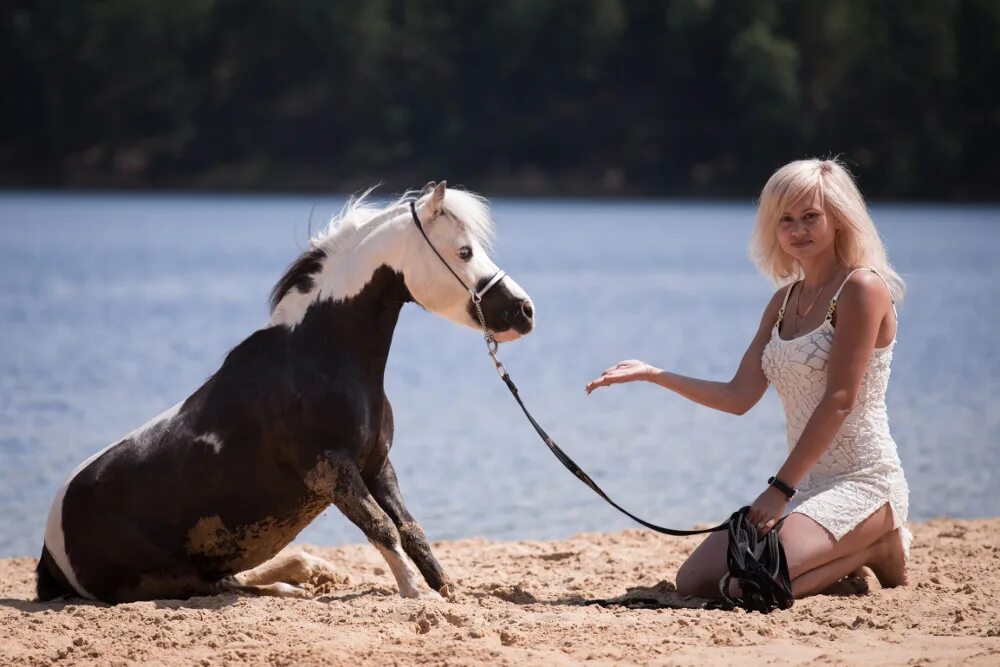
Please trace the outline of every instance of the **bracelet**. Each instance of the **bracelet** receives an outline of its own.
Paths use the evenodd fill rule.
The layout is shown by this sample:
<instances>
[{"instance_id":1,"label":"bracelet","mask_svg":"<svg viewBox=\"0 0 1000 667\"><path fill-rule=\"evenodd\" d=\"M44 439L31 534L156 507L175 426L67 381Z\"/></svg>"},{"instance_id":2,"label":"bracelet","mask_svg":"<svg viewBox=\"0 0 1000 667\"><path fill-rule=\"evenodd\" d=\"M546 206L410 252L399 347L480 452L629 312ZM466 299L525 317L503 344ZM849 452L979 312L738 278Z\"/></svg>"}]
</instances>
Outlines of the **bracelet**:
<instances>
[{"instance_id":1,"label":"bracelet","mask_svg":"<svg viewBox=\"0 0 1000 667\"><path fill-rule=\"evenodd\" d=\"M775 476L773 476L768 479L768 484L776 488L784 494L789 501L797 494L797 490Z\"/></svg>"}]
</instances>

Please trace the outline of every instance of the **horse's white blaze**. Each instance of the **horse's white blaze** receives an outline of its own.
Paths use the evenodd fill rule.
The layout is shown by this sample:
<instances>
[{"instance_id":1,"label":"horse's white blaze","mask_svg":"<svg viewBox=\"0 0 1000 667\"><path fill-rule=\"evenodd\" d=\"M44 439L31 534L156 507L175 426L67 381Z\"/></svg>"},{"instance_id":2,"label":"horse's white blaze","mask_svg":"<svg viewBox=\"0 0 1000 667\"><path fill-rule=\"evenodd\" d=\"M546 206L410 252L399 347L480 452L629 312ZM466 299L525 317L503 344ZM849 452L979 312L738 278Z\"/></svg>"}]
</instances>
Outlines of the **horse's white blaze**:
<instances>
[{"instance_id":1,"label":"horse's white blaze","mask_svg":"<svg viewBox=\"0 0 1000 667\"><path fill-rule=\"evenodd\" d=\"M62 511L63 503L68 486L79 473L103 454L115 446L176 415L183 403L178 403L140 427L134 430L127 435L90 456L74 469L55 495L46 523L44 543L50 554L69 584L83 597L96 600L96 597L87 591L79 582L68 556L65 544L65 536L62 524Z\"/></svg>"},{"instance_id":2,"label":"horse's white blaze","mask_svg":"<svg viewBox=\"0 0 1000 667\"><path fill-rule=\"evenodd\" d=\"M211 432L206 432L194 438L194 442L207 445L212 448L214 453L218 454L223 446L223 442L219 436Z\"/></svg>"},{"instance_id":3,"label":"horse's white blaze","mask_svg":"<svg viewBox=\"0 0 1000 667\"><path fill-rule=\"evenodd\" d=\"M421 596L416 577L406 561L406 557L398 543L392 551L372 541L378 551L382 554L394 576L401 596L405 598L417 598Z\"/></svg>"}]
</instances>

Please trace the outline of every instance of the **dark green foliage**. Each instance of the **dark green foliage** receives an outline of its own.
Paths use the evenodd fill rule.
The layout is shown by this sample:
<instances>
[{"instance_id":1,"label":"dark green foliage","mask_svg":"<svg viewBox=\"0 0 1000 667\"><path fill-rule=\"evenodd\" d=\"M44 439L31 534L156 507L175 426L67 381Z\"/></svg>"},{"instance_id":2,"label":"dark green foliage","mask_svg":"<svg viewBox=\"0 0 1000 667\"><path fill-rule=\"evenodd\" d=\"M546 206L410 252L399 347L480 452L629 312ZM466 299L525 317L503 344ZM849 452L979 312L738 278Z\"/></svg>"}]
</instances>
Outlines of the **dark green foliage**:
<instances>
[{"instance_id":1,"label":"dark green foliage","mask_svg":"<svg viewBox=\"0 0 1000 667\"><path fill-rule=\"evenodd\" d=\"M0 186L38 186L349 190L382 180L390 191L444 177L492 194L625 194L705 196L752 196L776 167L793 158L839 154L849 161L869 197L990 199L997 198L1000 170L991 158L1000 143L1000 3L993 0L687 0L636 2L613 0L511 0L504 2L385 0L42 0L4 3L0 18Z\"/></svg>"}]
</instances>

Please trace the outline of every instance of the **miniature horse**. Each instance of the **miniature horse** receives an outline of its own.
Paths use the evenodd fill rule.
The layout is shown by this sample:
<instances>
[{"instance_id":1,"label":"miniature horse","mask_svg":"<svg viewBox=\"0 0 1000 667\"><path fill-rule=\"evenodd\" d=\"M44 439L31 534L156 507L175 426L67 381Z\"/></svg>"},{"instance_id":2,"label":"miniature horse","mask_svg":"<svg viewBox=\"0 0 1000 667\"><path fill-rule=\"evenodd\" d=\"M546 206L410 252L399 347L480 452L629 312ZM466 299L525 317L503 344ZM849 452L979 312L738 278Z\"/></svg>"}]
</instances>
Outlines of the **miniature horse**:
<instances>
[{"instance_id":1,"label":"miniature horse","mask_svg":"<svg viewBox=\"0 0 1000 667\"><path fill-rule=\"evenodd\" d=\"M405 557L410 557L431 589L450 598L454 588L432 553L424 533L406 509L388 456L393 436L392 410L384 392L384 369L401 306L410 301L460 324L479 328L473 299L435 255L435 248L467 285L483 291L500 272L487 255L493 225L485 201L474 194L428 183L412 210L404 198L383 210L364 203L364 196L350 204L291 266L273 290L269 326L253 333L228 354L220 369L187 399L82 463L57 492L48 517L36 588L40 600L76 595L113 603L158 598L183 598L234 589L298 595L303 591L282 583L271 588L246 585L254 580L234 577L271 559L331 503L340 509L384 556L404 598L422 595ZM482 295L481 306L487 327L499 341L513 340L533 329L533 305L524 291L506 276ZM413 217L417 216L428 237L422 237Z\"/></svg>"}]
</instances>

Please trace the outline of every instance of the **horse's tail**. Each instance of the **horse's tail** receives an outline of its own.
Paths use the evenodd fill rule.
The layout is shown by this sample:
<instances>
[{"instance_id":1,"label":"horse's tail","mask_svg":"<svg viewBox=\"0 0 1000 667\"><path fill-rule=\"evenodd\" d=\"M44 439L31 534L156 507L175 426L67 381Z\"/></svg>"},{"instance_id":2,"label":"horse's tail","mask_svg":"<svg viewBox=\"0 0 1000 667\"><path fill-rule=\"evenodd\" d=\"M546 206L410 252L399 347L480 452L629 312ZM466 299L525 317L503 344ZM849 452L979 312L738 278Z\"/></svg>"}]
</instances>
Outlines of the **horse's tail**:
<instances>
[{"instance_id":1,"label":"horse's tail","mask_svg":"<svg viewBox=\"0 0 1000 667\"><path fill-rule=\"evenodd\" d=\"M43 602L66 596L73 596L77 595L68 582L44 544L43 548L36 570L37 582L36 586L37 600Z\"/></svg>"}]
</instances>

